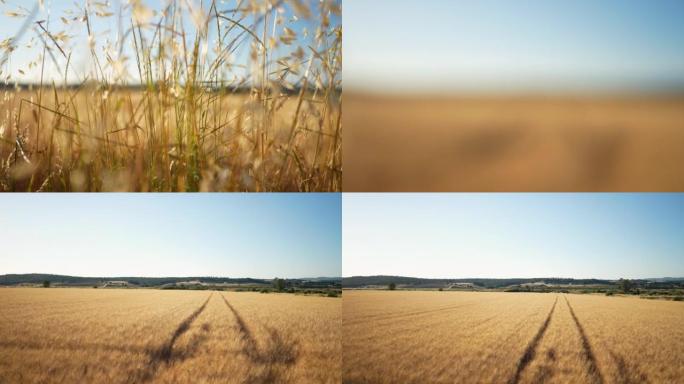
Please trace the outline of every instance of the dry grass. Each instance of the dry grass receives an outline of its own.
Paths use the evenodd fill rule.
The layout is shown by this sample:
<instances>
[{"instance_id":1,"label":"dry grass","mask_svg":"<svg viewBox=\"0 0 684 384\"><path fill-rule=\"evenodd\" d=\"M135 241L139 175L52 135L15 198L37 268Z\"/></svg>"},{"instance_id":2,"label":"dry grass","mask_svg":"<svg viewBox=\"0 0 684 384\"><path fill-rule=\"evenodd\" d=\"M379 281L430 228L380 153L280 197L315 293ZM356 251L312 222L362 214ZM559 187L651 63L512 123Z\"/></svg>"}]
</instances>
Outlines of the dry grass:
<instances>
[{"instance_id":1,"label":"dry grass","mask_svg":"<svg viewBox=\"0 0 684 384\"><path fill-rule=\"evenodd\" d=\"M273 294L191 291L6 288L0 290L0 322L0 379L14 383L52 382L167 383L192 382L215 383L315 382L332 383L341 381L340 299Z\"/></svg>"},{"instance_id":2,"label":"dry grass","mask_svg":"<svg viewBox=\"0 0 684 384\"><path fill-rule=\"evenodd\" d=\"M344 121L347 131L344 138L344 191L684 191L684 149L684 99L680 97L547 97L422 97L366 95L346 92Z\"/></svg>"},{"instance_id":3,"label":"dry grass","mask_svg":"<svg viewBox=\"0 0 684 384\"><path fill-rule=\"evenodd\" d=\"M341 25L330 20L340 12L340 1L254 0L237 2L197 1L165 1L163 9L152 10L140 1L132 1L120 9L93 2L80 2L60 19L33 21L30 10L16 12L31 23L27 35L32 35L31 48L40 52L37 59L28 65L34 68L56 67L64 80L45 80L41 71L30 87L7 88L0 102L0 190L16 191L341 191ZM71 59L77 47L70 45L70 35L86 31L90 42L89 59L93 67L84 73L75 70ZM104 18L124 20L121 35L90 32L93 20ZM0 45L0 57L9 67L11 57L27 47L14 45L12 35ZM310 31L297 34L295 24L307 20ZM13 72L1 74L7 86L14 85ZM15 69L27 73L30 68Z\"/></svg>"},{"instance_id":4,"label":"dry grass","mask_svg":"<svg viewBox=\"0 0 684 384\"><path fill-rule=\"evenodd\" d=\"M640 300L635 298L531 293L495 293L400 291L345 291L343 307L343 381L350 383L365 382L388 383L394 382L421 383L427 377L434 383L470 382L493 383L605 383L680 382L684 377L684 370L679 360L684 348L684 332L681 327L684 316L684 304L673 302Z\"/></svg>"}]
</instances>

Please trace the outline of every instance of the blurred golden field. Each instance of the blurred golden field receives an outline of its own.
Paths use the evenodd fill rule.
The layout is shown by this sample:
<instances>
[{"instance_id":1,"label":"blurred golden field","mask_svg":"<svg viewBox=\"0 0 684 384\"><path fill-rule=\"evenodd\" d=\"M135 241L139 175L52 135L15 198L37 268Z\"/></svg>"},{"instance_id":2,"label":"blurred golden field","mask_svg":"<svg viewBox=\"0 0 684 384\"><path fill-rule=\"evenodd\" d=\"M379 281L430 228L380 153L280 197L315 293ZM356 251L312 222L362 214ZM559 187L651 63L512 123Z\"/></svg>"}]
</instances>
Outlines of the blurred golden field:
<instances>
[{"instance_id":1,"label":"blurred golden field","mask_svg":"<svg viewBox=\"0 0 684 384\"><path fill-rule=\"evenodd\" d=\"M0 289L0 381L15 383L105 382L110 383L300 383L304 382L337 383L341 381L341 299L290 295L233 292L58 288L52 289L22 288Z\"/></svg>"},{"instance_id":2,"label":"blurred golden field","mask_svg":"<svg viewBox=\"0 0 684 384\"><path fill-rule=\"evenodd\" d=\"M473 383L673 383L682 381L684 373L681 357L684 352L684 305L680 302L590 295L529 293L405 291L345 291L343 307L343 383L422 383L427 376L434 383L468 382Z\"/></svg>"},{"instance_id":3,"label":"blurred golden field","mask_svg":"<svg viewBox=\"0 0 684 384\"><path fill-rule=\"evenodd\" d=\"M344 139L344 191L684 191L684 98L672 96L576 96L440 96L428 97L351 93L347 91L344 122L347 130Z\"/></svg>"}]
</instances>

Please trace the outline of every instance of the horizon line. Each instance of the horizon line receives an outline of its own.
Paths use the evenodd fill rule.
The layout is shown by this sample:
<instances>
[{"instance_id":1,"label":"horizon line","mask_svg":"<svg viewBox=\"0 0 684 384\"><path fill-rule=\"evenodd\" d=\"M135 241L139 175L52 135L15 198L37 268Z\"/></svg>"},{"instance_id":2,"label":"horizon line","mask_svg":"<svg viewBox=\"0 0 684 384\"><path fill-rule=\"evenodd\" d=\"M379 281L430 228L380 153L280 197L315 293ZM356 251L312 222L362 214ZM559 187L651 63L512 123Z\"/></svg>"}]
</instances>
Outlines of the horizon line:
<instances>
[{"instance_id":1,"label":"horizon line","mask_svg":"<svg viewBox=\"0 0 684 384\"><path fill-rule=\"evenodd\" d=\"M553 277L549 276L539 277L422 277L398 275L354 275L352 276L342 276L343 279L359 277L363 278L374 277L384 277L407 278L419 279L436 280L469 280L480 279L499 280L522 279L562 279L585 280L614 280L625 279L634 280L661 279L665 278L676 279L684 279L684 276L680 277L676 276L663 276L647 277L627 278L623 277L615 278L587 277Z\"/></svg>"},{"instance_id":2,"label":"horizon line","mask_svg":"<svg viewBox=\"0 0 684 384\"><path fill-rule=\"evenodd\" d=\"M66 277L91 278L120 278L124 277L129 278L207 278L230 279L243 279L266 280L272 280L276 278L289 279L327 278L343 278L340 276L327 276L323 275L319 276L289 277L281 277L275 276L272 278L265 278L245 276L240 277L200 275L194 275L184 276L180 275L176 276L147 276L125 275L101 276L72 275L53 273L44 273L32 272L30 273L8 273L0 274L0 277L7 276L37 275L48 275Z\"/></svg>"},{"instance_id":3,"label":"horizon line","mask_svg":"<svg viewBox=\"0 0 684 384\"><path fill-rule=\"evenodd\" d=\"M384 96L419 96L424 97L437 96L441 97L448 96L503 97L584 97L592 98L623 97L656 97L667 96L684 97L684 85L675 87L631 88L617 89L619 88L605 89L601 88L593 89L589 88L575 89L531 88L492 88L488 87L478 88L438 87L413 87L409 86L395 87L380 87L354 84L343 86L343 92L360 95Z\"/></svg>"}]
</instances>

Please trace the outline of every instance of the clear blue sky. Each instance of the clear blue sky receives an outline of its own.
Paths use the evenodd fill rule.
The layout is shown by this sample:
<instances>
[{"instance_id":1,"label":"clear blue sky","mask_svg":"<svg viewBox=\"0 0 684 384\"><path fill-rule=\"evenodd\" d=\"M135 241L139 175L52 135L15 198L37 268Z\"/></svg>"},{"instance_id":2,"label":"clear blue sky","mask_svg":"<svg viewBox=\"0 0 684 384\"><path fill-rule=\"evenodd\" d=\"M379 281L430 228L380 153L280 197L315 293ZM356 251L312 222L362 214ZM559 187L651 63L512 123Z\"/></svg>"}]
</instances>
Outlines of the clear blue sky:
<instances>
[{"instance_id":1,"label":"clear blue sky","mask_svg":"<svg viewBox=\"0 0 684 384\"><path fill-rule=\"evenodd\" d=\"M344 45L344 74L346 87L376 90L539 91L585 91L658 90L664 88L684 89L684 1L678 0L457 0L428 0L420 2L405 0L345 0L343 11L345 36Z\"/></svg>"},{"instance_id":2,"label":"clear blue sky","mask_svg":"<svg viewBox=\"0 0 684 384\"><path fill-rule=\"evenodd\" d=\"M684 277L684 194L455 194L344 194L343 199L343 276L366 275L397 275L421 277L486 278L535 277L616 278Z\"/></svg>"},{"instance_id":3,"label":"clear blue sky","mask_svg":"<svg viewBox=\"0 0 684 384\"><path fill-rule=\"evenodd\" d=\"M54 34L64 31L71 37L67 52L73 53L70 65L72 69L68 77L70 82L80 81L93 65L88 46L86 26L84 22L71 20L76 16L82 16L75 4L82 8L87 0L44 0L45 7L40 10L34 21L50 19L49 31ZM319 24L319 2L315 0L304 0L303 3L308 4L312 14L311 20L300 17L293 19L294 12L287 2L280 8L284 11L278 16L284 23L276 26L276 36L280 35L284 26L296 32L299 40L289 46L281 44L277 51L271 55L274 60L288 54L299 46L307 50L307 45L315 46L312 39ZM118 39L119 21L118 13L121 9L123 33L131 28L131 13L126 0L110 0L108 11L115 14L109 17L98 17L93 14L97 7L90 6L92 28L96 37L95 42L99 58L103 64L107 62L103 53L103 47L109 42L117 43ZM42 51L42 44L36 37L36 33L30 29L21 40L19 49L12 53L10 62L1 68L3 72L0 78L4 80L8 73L12 73L12 81L29 82L39 82L40 66L29 69L29 63L36 60ZM31 10L38 0L7 0L0 4L0 41L16 35L25 19L6 16L8 12L20 11L23 15ZM231 57L234 64L245 65L248 61L251 38L246 38ZM136 61L131 47L133 42L129 33L123 51L129 57L128 70L132 81L138 79ZM184 0L177 3L183 6L184 22L188 43L190 46L197 32ZM158 13L150 20L155 22L160 18L159 13L167 4L168 0L141 0L146 7ZM49 57L46 66L46 78L63 81L63 72L56 71ZM212 57L217 38L216 25L212 24L208 31L209 37L208 56ZM196 10L202 9L207 13L213 0L188 0ZM219 11L234 10L238 4L237 0L216 1ZM341 17L331 14L331 28L341 24ZM273 27L273 13L269 13L268 37L272 37ZM56 49L54 54L63 69L66 61ZM242 31L236 27L229 37L233 38L238 36ZM248 75L249 71L236 68L235 73L239 75ZM248 27L254 20L251 16L241 22ZM263 23L256 30L258 37L262 37ZM150 40L154 31L152 27L145 32ZM61 20L62 16L70 22L67 26ZM308 32L308 37L303 37L305 28ZM237 18L232 13L226 16ZM248 3L243 0L242 7ZM19 73L20 69L24 71L23 75Z\"/></svg>"},{"instance_id":4,"label":"clear blue sky","mask_svg":"<svg viewBox=\"0 0 684 384\"><path fill-rule=\"evenodd\" d=\"M87 276L210 276L259 278L337 276L341 275L341 198L339 194L85 194L51 195L7 194L0 196L0 274L15 273L48 273Z\"/></svg>"}]
</instances>

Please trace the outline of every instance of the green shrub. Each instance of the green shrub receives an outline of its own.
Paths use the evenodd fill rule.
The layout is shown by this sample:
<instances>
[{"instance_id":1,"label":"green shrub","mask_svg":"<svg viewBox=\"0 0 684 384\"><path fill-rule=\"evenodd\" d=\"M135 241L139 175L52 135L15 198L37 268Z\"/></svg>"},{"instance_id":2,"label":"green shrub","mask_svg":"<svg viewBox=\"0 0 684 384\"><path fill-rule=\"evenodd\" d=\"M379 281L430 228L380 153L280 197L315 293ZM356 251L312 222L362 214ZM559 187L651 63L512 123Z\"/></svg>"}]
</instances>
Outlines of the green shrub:
<instances>
[{"instance_id":1,"label":"green shrub","mask_svg":"<svg viewBox=\"0 0 684 384\"><path fill-rule=\"evenodd\" d=\"M285 280L281 279L276 277L273 281L273 285L274 289L280 292L282 292L285 288Z\"/></svg>"}]
</instances>

